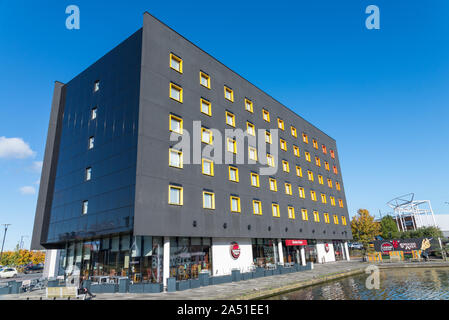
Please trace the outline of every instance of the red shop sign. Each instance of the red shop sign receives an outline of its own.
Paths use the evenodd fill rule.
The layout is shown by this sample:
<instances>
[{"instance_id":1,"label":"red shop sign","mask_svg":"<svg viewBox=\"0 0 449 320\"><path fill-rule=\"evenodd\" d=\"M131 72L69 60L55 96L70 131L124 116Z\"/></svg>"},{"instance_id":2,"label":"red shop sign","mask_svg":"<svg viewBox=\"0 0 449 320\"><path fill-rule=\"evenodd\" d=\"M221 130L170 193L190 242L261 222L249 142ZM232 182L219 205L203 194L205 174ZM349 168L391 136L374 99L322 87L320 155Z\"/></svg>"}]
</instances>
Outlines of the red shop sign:
<instances>
[{"instance_id":1,"label":"red shop sign","mask_svg":"<svg viewBox=\"0 0 449 320\"><path fill-rule=\"evenodd\" d=\"M286 244L286 246L296 246L307 245L307 240L285 240Z\"/></svg>"}]
</instances>

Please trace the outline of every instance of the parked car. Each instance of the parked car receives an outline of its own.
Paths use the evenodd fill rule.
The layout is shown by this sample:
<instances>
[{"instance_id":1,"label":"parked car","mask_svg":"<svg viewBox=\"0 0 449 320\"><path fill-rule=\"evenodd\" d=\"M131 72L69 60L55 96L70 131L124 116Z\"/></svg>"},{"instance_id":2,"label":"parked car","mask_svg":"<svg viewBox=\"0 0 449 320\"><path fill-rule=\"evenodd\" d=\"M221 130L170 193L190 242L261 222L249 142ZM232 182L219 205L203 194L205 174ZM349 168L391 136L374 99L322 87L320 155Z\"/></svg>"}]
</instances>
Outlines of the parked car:
<instances>
[{"instance_id":1,"label":"parked car","mask_svg":"<svg viewBox=\"0 0 449 320\"><path fill-rule=\"evenodd\" d=\"M43 264L41 263L34 265L29 265L25 267L24 272L25 274L30 273L35 273L42 272L44 268Z\"/></svg>"},{"instance_id":2,"label":"parked car","mask_svg":"<svg viewBox=\"0 0 449 320\"><path fill-rule=\"evenodd\" d=\"M361 249L359 250L363 249L363 244L359 243L352 243L348 246L352 249Z\"/></svg>"},{"instance_id":3,"label":"parked car","mask_svg":"<svg viewBox=\"0 0 449 320\"><path fill-rule=\"evenodd\" d=\"M14 268L9 268L7 267L0 270L0 278L11 278L16 277L18 273L16 269Z\"/></svg>"}]
</instances>

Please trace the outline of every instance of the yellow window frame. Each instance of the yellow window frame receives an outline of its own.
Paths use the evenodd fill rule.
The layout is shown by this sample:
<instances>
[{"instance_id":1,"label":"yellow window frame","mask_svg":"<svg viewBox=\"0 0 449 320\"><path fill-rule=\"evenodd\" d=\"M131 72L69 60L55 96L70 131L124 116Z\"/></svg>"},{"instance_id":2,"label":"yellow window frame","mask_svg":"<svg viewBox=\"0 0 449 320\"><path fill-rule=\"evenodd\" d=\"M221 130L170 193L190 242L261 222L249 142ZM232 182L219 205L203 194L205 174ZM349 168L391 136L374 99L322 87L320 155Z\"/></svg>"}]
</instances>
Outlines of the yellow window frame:
<instances>
[{"instance_id":1,"label":"yellow window frame","mask_svg":"<svg viewBox=\"0 0 449 320\"><path fill-rule=\"evenodd\" d=\"M291 126L291 135L296 138L297 138L297 131L295 127L293 126Z\"/></svg>"},{"instance_id":2,"label":"yellow window frame","mask_svg":"<svg viewBox=\"0 0 449 320\"><path fill-rule=\"evenodd\" d=\"M308 221L308 214L307 209L301 209L301 214L303 222L304 221Z\"/></svg>"},{"instance_id":3,"label":"yellow window frame","mask_svg":"<svg viewBox=\"0 0 449 320\"><path fill-rule=\"evenodd\" d=\"M247 122L247 130L248 134L253 135L251 136L255 136L256 134L255 125L252 123L248 121ZM249 128L253 129L252 130L252 132L251 134Z\"/></svg>"},{"instance_id":4,"label":"yellow window frame","mask_svg":"<svg viewBox=\"0 0 449 320\"><path fill-rule=\"evenodd\" d=\"M256 173L251 172L250 175L250 182L251 186L256 187L260 187L259 175ZM256 179L256 184L253 184L253 177L257 178Z\"/></svg>"},{"instance_id":5,"label":"yellow window frame","mask_svg":"<svg viewBox=\"0 0 449 320\"><path fill-rule=\"evenodd\" d=\"M282 119L278 118L277 120L278 128L282 130L284 130L284 121Z\"/></svg>"},{"instance_id":6,"label":"yellow window frame","mask_svg":"<svg viewBox=\"0 0 449 320\"><path fill-rule=\"evenodd\" d=\"M298 187L299 197L305 199L305 189L302 187Z\"/></svg>"},{"instance_id":7,"label":"yellow window frame","mask_svg":"<svg viewBox=\"0 0 449 320\"><path fill-rule=\"evenodd\" d=\"M307 144L308 144L308 137L306 133L304 133L302 134L303 140L303 142Z\"/></svg>"},{"instance_id":8,"label":"yellow window frame","mask_svg":"<svg viewBox=\"0 0 449 320\"><path fill-rule=\"evenodd\" d=\"M284 139L280 138L280 148L285 151L287 151L287 143Z\"/></svg>"},{"instance_id":9,"label":"yellow window frame","mask_svg":"<svg viewBox=\"0 0 449 320\"><path fill-rule=\"evenodd\" d=\"M275 217L280 218L280 214L279 205L276 203L272 203L272 216Z\"/></svg>"},{"instance_id":10,"label":"yellow window frame","mask_svg":"<svg viewBox=\"0 0 449 320\"><path fill-rule=\"evenodd\" d=\"M317 201L316 192L312 190L310 191L311 195L311 199L314 201Z\"/></svg>"},{"instance_id":11,"label":"yellow window frame","mask_svg":"<svg viewBox=\"0 0 449 320\"><path fill-rule=\"evenodd\" d=\"M296 166L296 174L298 177L302 177L303 176L302 169L300 166Z\"/></svg>"},{"instance_id":12,"label":"yellow window frame","mask_svg":"<svg viewBox=\"0 0 449 320\"><path fill-rule=\"evenodd\" d=\"M315 210L313 211L314 221L315 222L320 222L319 212Z\"/></svg>"},{"instance_id":13,"label":"yellow window frame","mask_svg":"<svg viewBox=\"0 0 449 320\"><path fill-rule=\"evenodd\" d=\"M238 168L233 166L229 166L228 169L229 176L228 174L228 176L230 181L235 182L239 182L239 173ZM232 180L231 177L231 171L234 171L235 173L236 180Z\"/></svg>"},{"instance_id":14,"label":"yellow window frame","mask_svg":"<svg viewBox=\"0 0 449 320\"><path fill-rule=\"evenodd\" d=\"M204 158L202 158L202 173L203 175L214 176L214 164L213 160L208 159ZM210 173L206 173L204 170L204 163L209 163L210 165Z\"/></svg>"},{"instance_id":15,"label":"yellow window frame","mask_svg":"<svg viewBox=\"0 0 449 320\"><path fill-rule=\"evenodd\" d=\"M235 116L232 112L226 111L225 114L226 118L225 120L226 124L231 126L234 127L235 127ZM228 116L232 119L232 123L229 123L228 120Z\"/></svg>"},{"instance_id":16,"label":"yellow window frame","mask_svg":"<svg viewBox=\"0 0 449 320\"><path fill-rule=\"evenodd\" d=\"M215 209L215 194L214 192L204 191L203 192L203 207L204 209L213 210ZM205 206L205 195L209 195L212 196L212 200L211 203L212 207L209 207L211 208Z\"/></svg>"},{"instance_id":17,"label":"yellow window frame","mask_svg":"<svg viewBox=\"0 0 449 320\"><path fill-rule=\"evenodd\" d=\"M207 129L202 127L201 130L201 142L204 143L211 145L213 144L213 138L212 131L209 129ZM209 133L209 141L205 141L203 138L203 133L205 132Z\"/></svg>"},{"instance_id":18,"label":"yellow window frame","mask_svg":"<svg viewBox=\"0 0 449 320\"><path fill-rule=\"evenodd\" d=\"M175 205L182 206L183 204L183 187L179 186L171 185L169 185L168 190L169 188L168 199L168 203L171 205ZM171 201L170 194L171 189L175 189L179 190L180 194L180 203L174 203Z\"/></svg>"},{"instance_id":19,"label":"yellow window frame","mask_svg":"<svg viewBox=\"0 0 449 320\"><path fill-rule=\"evenodd\" d=\"M248 149L248 158L251 160L257 161L258 157L257 154L257 149L253 147L249 146ZM255 152L252 154L254 154L254 158L251 157L251 151Z\"/></svg>"},{"instance_id":20,"label":"yellow window frame","mask_svg":"<svg viewBox=\"0 0 449 320\"><path fill-rule=\"evenodd\" d=\"M169 64L170 68L182 74L183 72L183 60L178 56L172 53L170 53L170 59ZM179 70L174 67L172 63L173 60L177 61L179 65Z\"/></svg>"},{"instance_id":21,"label":"yellow window frame","mask_svg":"<svg viewBox=\"0 0 449 320\"><path fill-rule=\"evenodd\" d=\"M236 196L230 196L230 211L233 212L240 213L241 211L240 198ZM232 205L233 200L236 200L237 202L237 210L233 210L233 206Z\"/></svg>"},{"instance_id":22,"label":"yellow window frame","mask_svg":"<svg viewBox=\"0 0 449 320\"><path fill-rule=\"evenodd\" d=\"M290 183L285 183L285 193L288 195L292 195L292 188Z\"/></svg>"},{"instance_id":23,"label":"yellow window frame","mask_svg":"<svg viewBox=\"0 0 449 320\"><path fill-rule=\"evenodd\" d=\"M170 114L169 117L169 131L174 132L180 134L184 133L183 132L183 119L174 115ZM180 132L173 130L172 125L172 119L179 121L180 125Z\"/></svg>"},{"instance_id":24,"label":"yellow window frame","mask_svg":"<svg viewBox=\"0 0 449 320\"><path fill-rule=\"evenodd\" d=\"M183 91L182 87L179 86L171 82L170 83L169 90L169 94L170 98L180 103L183 103ZM178 98L172 96L172 88L179 91L179 99L176 99Z\"/></svg>"},{"instance_id":25,"label":"yellow window frame","mask_svg":"<svg viewBox=\"0 0 449 320\"><path fill-rule=\"evenodd\" d=\"M289 168L289 164L288 161L284 160L282 160L282 165L283 171L288 173L289 172L290 172Z\"/></svg>"},{"instance_id":26,"label":"yellow window frame","mask_svg":"<svg viewBox=\"0 0 449 320\"><path fill-rule=\"evenodd\" d=\"M272 144L272 138L271 134L268 130L266 131L265 132L265 142L267 143ZM268 141L267 139L268 137Z\"/></svg>"},{"instance_id":27,"label":"yellow window frame","mask_svg":"<svg viewBox=\"0 0 449 320\"><path fill-rule=\"evenodd\" d=\"M201 113L205 114L209 116L212 116L211 109L211 102L203 98L201 98L200 101L200 109ZM204 112L203 109L203 104L207 106L208 110L208 112Z\"/></svg>"},{"instance_id":28,"label":"yellow window frame","mask_svg":"<svg viewBox=\"0 0 449 320\"><path fill-rule=\"evenodd\" d=\"M262 204L260 200L253 200L253 214L257 215L261 215L263 214L262 211ZM256 213L256 206L258 210L258 213Z\"/></svg>"},{"instance_id":29,"label":"yellow window frame","mask_svg":"<svg viewBox=\"0 0 449 320\"><path fill-rule=\"evenodd\" d=\"M235 154L237 153L237 149L236 140L235 140L231 138L227 138L227 145L226 147L228 152L234 153ZM233 147L233 150L229 150L229 142L231 142Z\"/></svg>"},{"instance_id":30,"label":"yellow window frame","mask_svg":"<svg viewBox=\"0 0 449 320\"><path fill-rule=\"evenodd\" d=\"M324 215L324 219L325 223L329 224L330 222L329 214L327 213L322 214Z\"/></svg>"},{"instance_id":31,"label":"yellow window frame","mask_svg":"<svg viewBox=\"0 0 449 320\"><path fill-rule=\"evenodd\" d=\"M169 148L169 165L170 167L179 168L183 169L183 153L182 151L171 148ZM172 152L177 153L180 157L180 166L175 166L170 164L170 159Z\"/></svg>"},{"instance_id":32,"label":"yellow window frame","mask_svg":"<svg viewBox=\"0 0 449 320\"><path fill-rule=\"evenodd\" d=\"M272 191L277 192L277 183L276 179L272 178L269 178L269 189ZM272 182L274 185L274 190L272 187Z\"/></svg>"},{"instance_id":33,"label":"yellow window frame","mask_svg":"<svg viewBox=\"0 0 449 320\"><path fill-rule=\"evenodd\" d=\"M268 110L264 109L262 109L263 120L267 122L270 122L270 112Z\"/></svg>"},{"instance_id":34,"label":"yellow window frame","mask_svg":"<svg viewBox=\"0 0 449 320\"><path fill-rule=\"evenodd\" d=\"M288 218L291 219L295 219L295 211L294 207L290 206L287 207Z\"/></svg>"},{"instance_id":35,"label":"yellow window frame","mask_svg":"<svg viewBox=\"0 0 449 320\"><path fill-rule=\"evenodd\" d=\"M207 88L210 89L210 76L207 74L201 71L199 73L199 77L200 85L202 85L202 86ZM202 82L202 78L206 79L207 81L207 86L205 86Z\"/></svg>"},{"instance_id":36,"label":"yellow window frame","mask_svg":"<svg viewBox=\"0 0 449 320\"><path fill-rule=\"evenodd\" d=\"M253 113L253 102L247 98L245 98L245 110L249 112Z\"/></svg>"},{"instance_id":37,"label":"yellow window frame","mask_svg":"<svg viewBox=\"0 0 449 320\"><path fill-rule=\"evenodd\" d=\"M224 98L229 101L234 102L234 93L232 89L226 86L224 86ZM227 93L231 94L230 95L230 98L227 97Z\"/></svg>"}]
</instances>

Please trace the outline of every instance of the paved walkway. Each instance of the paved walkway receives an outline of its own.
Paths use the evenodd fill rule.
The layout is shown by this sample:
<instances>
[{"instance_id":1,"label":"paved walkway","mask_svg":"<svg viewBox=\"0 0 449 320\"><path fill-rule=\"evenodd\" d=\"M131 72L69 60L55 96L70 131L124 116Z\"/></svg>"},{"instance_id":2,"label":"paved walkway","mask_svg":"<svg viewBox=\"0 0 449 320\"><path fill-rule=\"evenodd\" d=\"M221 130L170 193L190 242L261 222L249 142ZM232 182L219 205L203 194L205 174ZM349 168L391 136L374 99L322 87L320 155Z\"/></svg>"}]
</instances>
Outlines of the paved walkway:
<instances>
[{"instance_id":1,"label":"paved walkway","mask_svg":"<svg viewBox=\"0 0 449 320\"><path fill-rule=\"evenodd\" d=\"M322 264L315 264L313 270L303 271L292 273L259 278L236 282L214 285L181 291L167 293L129 294L130 293L97 294L94 300L222 300L245 299L262 299L270 296L295 290L308 286L327 281L364 272L365 268L370 264L358 261L344 261ZM426 263L394 263L382 264L381 268L402 267L449 267L449 262L428 262ZM15 300L18 299L23 300L28 299L33 300L46 299L44 290L28 293L24 293L17 295L0 295L0 300L5 299Z\"/></svg>"}]
</instances>

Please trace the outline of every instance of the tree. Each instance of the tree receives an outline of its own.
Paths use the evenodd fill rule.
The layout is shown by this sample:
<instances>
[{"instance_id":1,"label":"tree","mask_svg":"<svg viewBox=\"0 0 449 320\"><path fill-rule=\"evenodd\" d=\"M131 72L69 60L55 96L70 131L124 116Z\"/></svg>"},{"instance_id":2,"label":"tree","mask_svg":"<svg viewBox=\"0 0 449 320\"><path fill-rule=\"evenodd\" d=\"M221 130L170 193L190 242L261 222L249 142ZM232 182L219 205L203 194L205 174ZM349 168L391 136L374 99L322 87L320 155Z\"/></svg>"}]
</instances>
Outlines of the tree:
<instances>
[{"instance_id":1,"label":"tree","mask_svg":"<svg viewBox=\"0 0 449 320\"><path fill-rule=\"evenodd\" d=\"M380 234L380 224L374 221L374 216L371 216L367 209L359 209L357 212L358 215L353 217L351 223L351 227L354 240L361 242L364 246L365 250L368 246L368 243L374 240L374 237Z\"/></svg>"},{"instance_id":2,"label":"tree","mask_svg":"<svg viewBox=\"0 0 449 320\"><path fill-rule=\"evenodd\" d=\"M423 227L419 228L416 230L412 230L404 231L399 233L398 238L404 239L411 238L443 238L443 235L441 230L437 227L430 226L428 227Z\"/></svg>"},{"instance_id":3,"label":"tree","mask_svg":"<svg viewBox=\"0 0 449 320\"><path fill-rule=\"evenodd\" d=\"M388 215L387 215L382 218L380 222L380 226L381 230L380 230L382 238L386 239L390 239L397 238L399 235L399 230L398 230L396 222L392 216Z\"/></svg>"}]
</instances>

